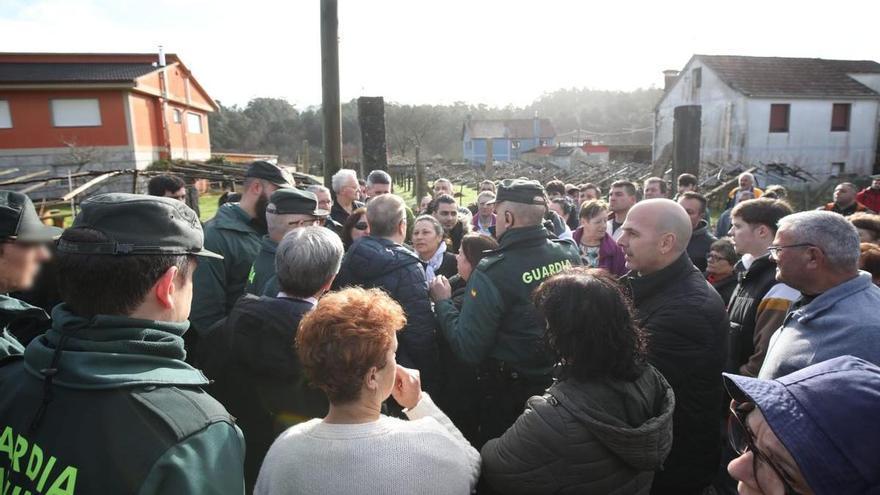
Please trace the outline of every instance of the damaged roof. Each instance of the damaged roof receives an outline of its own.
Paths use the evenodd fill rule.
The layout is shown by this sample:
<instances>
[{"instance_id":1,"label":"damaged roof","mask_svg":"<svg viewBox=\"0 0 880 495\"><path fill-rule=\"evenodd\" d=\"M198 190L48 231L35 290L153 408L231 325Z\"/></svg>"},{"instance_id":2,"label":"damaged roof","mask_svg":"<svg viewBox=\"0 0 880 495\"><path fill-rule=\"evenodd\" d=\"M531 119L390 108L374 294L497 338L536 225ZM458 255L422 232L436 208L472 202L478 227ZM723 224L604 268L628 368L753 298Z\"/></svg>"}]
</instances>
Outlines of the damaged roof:
<instances>
[{"instance_id":1,"label":"damaged roof","mask_svg":"<svg viewBox=\"0 0 880 495\"><path fill-rule=\"evenodd\" d=\"M880 64L874 61L866 60L856 61L809 58L762 57L718 55L695 55L733 89L749 96L838 97L878 97L878 93L848 75L851 74L880 74Z\"/></svg>"},{"instance_id":2,"label":"damaged roof","mask_svg":"<svg viewBox=\"0 0 880 495\"><path fill-rule=\"evenodd\" d=\"M506 138L513 139L527 139L535 137L535 119L528 118L524 119L488 120L466 120L464 126L464 130L468 131L472 139ZM556 135L556 131L550 119L540 118L538 121L539 138L554 138Z\"/></svg>"}]
</instances>

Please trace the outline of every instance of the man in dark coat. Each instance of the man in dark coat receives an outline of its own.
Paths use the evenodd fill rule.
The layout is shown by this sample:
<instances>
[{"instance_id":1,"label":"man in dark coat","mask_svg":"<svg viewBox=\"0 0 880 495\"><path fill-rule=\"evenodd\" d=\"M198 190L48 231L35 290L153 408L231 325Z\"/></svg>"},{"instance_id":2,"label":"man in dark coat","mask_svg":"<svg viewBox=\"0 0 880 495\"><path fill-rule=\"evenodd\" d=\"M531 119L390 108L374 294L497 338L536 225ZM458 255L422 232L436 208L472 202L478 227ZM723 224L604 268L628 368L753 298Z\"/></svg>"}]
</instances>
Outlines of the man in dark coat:
<instances>
[{"instance_id":1,"label":"man in dark coat","mask_svg":"<svg viewBox=\"0 0 880 495\"><path fill-rule=\"evenodd\" d=\"M687 248L687 253L694 265L702 272L706 272L707 262L707 256L711 245L718 239L710 233L708 223L704 218L707 207L707 199L700 193L690 191L684 193L679 197L678 202L686 211L690 219L692 229L692 233Z\"/></svg>"},{"instance_id":2,"label":"man in dark coat","mask_svg":"<svg viewBox=\"0 0 880 495\"><path fill-rule=\"evenodd\" d=\"M403 245L407 227L405 205L402 199L394 195L386 194L375 197L368 203L366 216L371 235L362 238L350 248L343 260L339 275L334 284L334 288L358 285L367 288L382 288L401 305L407 317L407 324L398 336L397 362L403 366L420 370L422 382L429 391L436 385L439 378L439 358L436 337L436 323L429 299L425 274L417 256Z\"/></svg>"},{"instance_id":3,"label":"man in dark coat","mask_svg":"<svg viewBox=\"0 0 880 495\"><path fill-rule=\"evenodd\" d=\"M719 295L711 287L686 254L686 248L691 236L691 221L683 207L665 198L642 201L631 209L622 227L623 235L618 241L625 253L629 272L623 279L631 293L638 317L649 336L648 359L666 378L674 390L676 401L673 422L673 448L661 471L656 474L652 488L652 494L699 494L711 483L718 466L720 454L719 422L722 416L722 384L720 378L725 356L725 340L728 328L727 313Z\"/></svg>"},{"instance_id":4,"label":"man in dark coat","mask_svg":"<svg viewBox=\"0 0 880 495\"><path fill-rule=\"evenodd\" d=\"M288 427L305 420L326 415L328 406L324 393L308 386L293 345L299 323L304 314L312 310L320 296L328 290L339 269L343 253L342 240L323 226L308 226L295 229L286 235L277 247L276 262L280 292L277 297L246 295L237 302L228 318L219 322L200 346L198 363L213 382L207 391L225 405L236 418L247 439L245 463L245 480L251 493L264 457L275 438Z\"/></svg>"},{"instance_id":5,"label":"man in dark coat","mask_svg":"<svg viewBox=\"0 0 880 495\"><path fill-rule=\"evenodd\" d=\"M204 225L205 248L221 254L224 259L214 259L200 263L194 273L194 291L191 316L192 330L187 337L188 349L192 350L198 337L203 337L216 322L227 316L233 305L245 291L250 270L260 250L260 238L267 233L265 213L271 194L280 188L293 187L294 179L287 170L265 161L257 161L250 165L247 171L240 202L223 204L218 210L214 218Z\"/></svg>"}]
</instances>

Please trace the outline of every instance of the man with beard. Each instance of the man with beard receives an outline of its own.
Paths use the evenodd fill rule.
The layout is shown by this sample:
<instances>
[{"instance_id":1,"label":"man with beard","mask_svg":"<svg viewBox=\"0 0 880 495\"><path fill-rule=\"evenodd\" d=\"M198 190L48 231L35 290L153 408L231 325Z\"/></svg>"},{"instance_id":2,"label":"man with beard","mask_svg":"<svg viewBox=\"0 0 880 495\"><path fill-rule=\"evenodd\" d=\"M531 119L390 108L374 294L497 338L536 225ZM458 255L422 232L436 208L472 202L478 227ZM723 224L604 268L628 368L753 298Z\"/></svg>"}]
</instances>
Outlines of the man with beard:
<instances>
[{"instance_id":1,"label":"man with beard","mask_svg":"<svg viewBox=\"0 0 880 495\"><path fill-rule=\"evenodd\" d=\"M205 224L205 248L222 255L224 259L207 259L200 262L194 274L194 293L190 320L193 331L187 332L189 355L193 354L194 339L204 335L214 323L227 316L234 303L244 292L250 270L259 251L261 237L267 234L266 210L271 194L280 188L293 187L295 183L290 173L278 166L264 161L256 161L247 168L241 200L237 203L226 203L219 208L214 218Z\"/></svg>"}]
</instances>

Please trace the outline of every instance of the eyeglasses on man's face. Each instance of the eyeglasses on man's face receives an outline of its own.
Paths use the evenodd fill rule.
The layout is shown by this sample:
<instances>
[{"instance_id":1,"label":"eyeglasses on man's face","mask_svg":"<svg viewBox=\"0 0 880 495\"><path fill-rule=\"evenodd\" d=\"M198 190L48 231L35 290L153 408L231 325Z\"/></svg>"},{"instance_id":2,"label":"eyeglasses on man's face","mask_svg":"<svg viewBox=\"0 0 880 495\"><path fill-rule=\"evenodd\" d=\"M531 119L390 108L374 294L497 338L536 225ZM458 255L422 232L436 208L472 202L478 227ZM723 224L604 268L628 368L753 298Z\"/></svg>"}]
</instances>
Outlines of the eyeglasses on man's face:
<instances>
[{"instance_id":1,"label":"eyeglasses on man's face","mask_svg":"<svg viewBox=\"0 0 880 495\"><path fill-rule=\"evenodd\" d=\"M764 453L757 449L755 445L755 433L748 427L747 418L748 414L755 410L756 406L753 402L733 403L730 408L730 414L728 420L728 439L735 452L741 456L748 452L752 452L752 472L757 482L757 476L759 461L769 466L781 482L783 486L785 495L799 495L793 487L794 482L790 476Z\"/></svg>"},{"instance_id":2,"label":"eyeglasses on man's face","mask_svg":"<svg viewBox=\"0 0 880 495\"><path fill-rule=\"evenodd\" d=\"M801 243L797 244L780 246L771 245L768 249L771 259L778 260L780 252L784 249L794 248L811 247L817 247L810 243Z\"/></svg>"}]
</instances>

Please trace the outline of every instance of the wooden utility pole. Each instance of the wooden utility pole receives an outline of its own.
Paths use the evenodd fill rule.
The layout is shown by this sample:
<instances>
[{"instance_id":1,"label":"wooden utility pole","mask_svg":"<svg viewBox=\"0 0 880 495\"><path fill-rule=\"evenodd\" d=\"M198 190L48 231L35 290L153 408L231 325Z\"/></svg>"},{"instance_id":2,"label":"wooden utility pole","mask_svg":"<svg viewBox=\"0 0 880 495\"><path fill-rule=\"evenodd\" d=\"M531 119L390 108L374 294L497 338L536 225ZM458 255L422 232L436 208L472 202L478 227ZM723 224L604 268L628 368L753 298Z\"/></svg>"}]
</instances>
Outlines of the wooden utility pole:
<instances>
[{"instance_id":1,"label":"wooden utility pole","mask_svg":"<svg viewBox=\"0 0 880 495\"><path fill-rule=\"evenodd\" d=\"M341 168L342 158L341 119L339 78L338 35L338 0L321 0L321 40L322 62L322 95L324 179L325 186L330 187L332 176Z\"/></svg>"},{"instance_id":2,"label":"wooden utility pole","mask_svg":"<svg viewBox=\"0 0 880 495\"><path fill-rule=\"evenodd\" d=\"M307 174L311 174L310 167L310 157L309 140L303 140L302 145L303 150L301 156L302 168L301 172Z\"/></svg>"},{"instance_id":3,"label":"wooden utility pole","mask_svg":"<svg viewBox=\"0 0 880 495\"><path fill-rule=\"evenodd\" d=\"M420 147L417 143L415 147L415 166L416 172L414 192L416 209L418 208L420 201L427 193L427 186L425 176L424 167L420 159Z\"/></svg>"}]
</instances>

